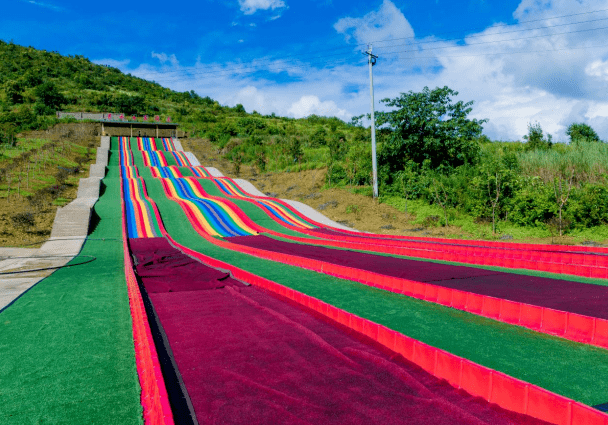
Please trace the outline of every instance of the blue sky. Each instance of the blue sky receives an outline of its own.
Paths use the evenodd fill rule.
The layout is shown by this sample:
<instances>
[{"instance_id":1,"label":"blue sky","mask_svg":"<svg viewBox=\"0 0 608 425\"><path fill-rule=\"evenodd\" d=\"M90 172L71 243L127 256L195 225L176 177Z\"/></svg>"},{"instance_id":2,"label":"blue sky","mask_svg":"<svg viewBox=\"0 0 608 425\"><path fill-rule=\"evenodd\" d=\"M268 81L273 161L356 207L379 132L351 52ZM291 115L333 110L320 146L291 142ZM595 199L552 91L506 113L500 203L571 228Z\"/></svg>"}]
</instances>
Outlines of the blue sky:
<instances>
[{"instance_id":1,"label":"blue sky","mask_svg":"<svg viewBox=\"0 0 608 425\"><path fill-rule=\"evenodd\" d=\"M412 90L446 85L460 92L458 99L475 101L473 116L490 119L484 130L493 139L516 140L526 133L527 123L537 121L558 140L566 140L565 130L570 122L585 122L593 126L604 140L608 138L608 41L608 0L438 0L423 2L391 0L356 1L320 0L307 1L283 0L158 1L132 2L109 0L101 2L78 2L66 0L6 0L0 20L0 39L68 55L83 55L98 63L105 63L180 91L192 89L230 106L241 102L248 111L302 117L312 113L337 116L345 120L369 111L368 69L362 52L369 41L381 58L374 70L376 108L384 108L378 100Z\"/></svg>"}]
</instances>

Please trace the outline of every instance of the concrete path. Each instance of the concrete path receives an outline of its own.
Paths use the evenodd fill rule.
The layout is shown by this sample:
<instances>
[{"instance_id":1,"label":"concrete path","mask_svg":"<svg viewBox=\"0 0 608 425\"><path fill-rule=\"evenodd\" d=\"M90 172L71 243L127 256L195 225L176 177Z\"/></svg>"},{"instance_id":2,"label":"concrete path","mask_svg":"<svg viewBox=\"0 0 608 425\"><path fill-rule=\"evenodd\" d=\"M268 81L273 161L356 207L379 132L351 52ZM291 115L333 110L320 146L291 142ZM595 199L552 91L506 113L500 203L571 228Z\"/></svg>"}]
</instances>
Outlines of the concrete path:
<instances>
[{"instance_id":1,"label":"concrete path","mask_svg":"<svg viewBox=\"0 0 608 425\"><path fill-rule=\"evenodd\" d=\"M63 266L73 259L80 251L87 236L92 209L99 197L100 181L105 175L110 144L110 139L107 135L101 138L101 144L97 151L97 163L91 165L89 177L80 180L76 199L62 208L58 208L49 240L38 249L16 248L0 248L0 312L22 294L34 285L52 273L58 267Z\"/></svg>"},{"instance_id":2,"label":"concrete path","mask_svg":"<svg viewBox=\"0 0 608 425\"><path fill-rule=\"evenodd\" d=\"M287 203L303 215L319 223L341 229L345 230L356 231L355 229L345 226L330 219L318 211L311 207L298 201L285 199L280 199ZM255 196L268 197L256 188L253 184L246 180L242 179L233 179L241 188L245 192Z\"/></svg>"},{"instance_id":3,"label":"concrete path","mask_svg":"<svg viewBox=\"0 0 608 425\"><path fill-rule=\"evenodd\" d=\"M176 138L171 138L172 141L174 145L176 150L179 151L184 151L183 146L182 146L180 141Z\"/></svg>"},{"instance_id":4,"label":"concrete path","mask_svg":"<svg viewBox=\"0 0 608 425\"><path fill-rule=\"evenodd\" d=\"M185 152L185 154L188 159L192 165L193 166L199 166L201 165L196 156L191 152Z\"/></svg>"},{"instance_id":5,"label":"concrete path","mask_svg":"<svg viewBox=\"0 0 608 425\"><path fill-rule=\"evenodd\" d=\"M217 168L213 167L204 167L209 173L211 176L216 177L224 177L223 173L220 172Z\"/></svg>"}]
</instances>

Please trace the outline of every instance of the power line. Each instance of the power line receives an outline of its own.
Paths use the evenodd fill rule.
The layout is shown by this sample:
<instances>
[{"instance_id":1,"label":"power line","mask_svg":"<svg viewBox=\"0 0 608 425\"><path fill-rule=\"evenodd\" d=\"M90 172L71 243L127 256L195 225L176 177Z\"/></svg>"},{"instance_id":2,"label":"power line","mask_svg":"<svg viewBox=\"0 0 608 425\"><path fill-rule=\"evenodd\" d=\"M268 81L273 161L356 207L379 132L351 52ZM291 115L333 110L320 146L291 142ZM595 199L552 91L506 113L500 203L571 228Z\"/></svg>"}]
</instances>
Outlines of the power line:
<instances>
[{"instance_id":1,"label":"power line","mask_svg":"<svg viewBox=\"0 0 608 425\"><path fill-rule=\"evenodd\" d=\"M475 54L453 55L445 55L441 54L433 56L410 56L402 57L402 59L440 58L459 57L471 57L486 56L505 55L526 54L537 53L556 52L561 51L580 50L584 50L598 48L607 48L608 44L602 45L579 47L570 48L537 50L533 51L529 50L514 52L501 52L487 53Z\"/></svg>"},{"instance_id":2,"label":"power line","mask_svg":"<svg viewBox=\"0 0 608 425\"><path fill-rule=\"evenodd\" d=\"M498 24L494 25L494 28L499 27L511 26L543 21L554 19L558 19L568 17L577 16L595 13L608 11L608 9L602 9L598 10L573 14L563 15L546 18L525 21L521 21L517 23L511 24ZM438 33L439 35L444 34L448 34L456 32L469 31L477 31L485 29L489 27L478 27L474 28L465 30L456 30L442 33ZM396 38L384 40L386 41L403 40L415 38L416 37L406 37L402 38ZM384 41L370 41L365 43L359 44L360 45L365 45L369 43L381 43Z\"/></svg>"},{"instance_id":3,"label":"power line","mask_svg":"<svg viewBox=\"0 0 608 425\"><path fill-rule=\"evenodd\" d=\"M560 33L555 33L543 35L524 37L508 39L483 42L467 44L467 45L448 46L431 48L426 48L423 50L436 50L445 49L474 46L486 44L500 43L504 42L513 41L525 40L529 39L547 37L558 35L571 34L583 32L599 30L608 29L608 27L602 27L598 28L580 30L564 32ZM407 52L416 52L416 50L405 50L403 51L381 52L384 54L396 53Z\"/></svg>"},{"instance_id":4,"label":"power line","mask_svg":"<svg viewBox=\"0 0 608 425\"><path fill-rule=\"evenodd\" d=\"M493 36L528 31L532 31L540 29L546 29L572 25L602 21L608 20L608 17L604 18L596 19L595 20L581 21L572 23L568 23L551 26L538 27L511 31L498 32L496 33L480 34L467 36L467 38L477 38ZM385 48L403 46L412 46L426 44L437 43L449 41L462 40L462 37L458 37L456 38L446 39L427 41L429 42L422 41L418 43L409 43L396 45L382 46L381 45L380 49Z\"/></svg>"},{"instance_id":5,"label":"power line","mask_svg":"<svg viewBox=\"0 0 608 425\"><path fill-rule=\"evenodd\" d=\"M334 56L341 56L350 53L353 47L367 45L370 43L384 43L402 40L414 39L417 37L405 37L403 38L394 38L381 41L374 41L332 49L325 50L325 52L329 52L348 49L350 52L339 53L332 55L313 56L309 53L289 55L277 60L280 61L286 61L290 58L309 59L324 59ZM546 29L565 26L602 21L608 19L608 17L598 19L551 25L541 27L520 29L512 31L508 31L491 34L469 35L468 38L490 36L535 30L540 29ZM586 15L601 12L608 11L608 9L592 11L540 19L525 21L520 22L516 24L497 24L492 28L510 26L562 18L576 16ZM458 40L464 37L456 37L456 38L428 41L421 41L416 43L400 44L410 46L435 43ZM163 75L184 72L181 70L168 70L166 71L151 71L147 74L158 75ZM255 69L256 66L235 67L235 71ZM401 46L399 45L390 45L388 46L379 46L380 49ZM439 33L437 34L447 34L462 31L463 29L449 32ZM464 31L468 31L487 28L481 28L465 30ZM314 54L316 55L324 50L319 50ZM209 71L210 75L216 71ZM226 72L231 72L231 70L223 70ZM542 34L537 37L543 37ZM193 67L183 68L188 69Z\"/></svg>"},{"instance_id":6,"label":"power line","mask_svg":"<svg viewBox=\"0 0 608 425\"><path fill-rule=\"evenodd\" d=\"M186 76L222 76L234 74L238 74L260 72L282 72L289 70L304 68L309 68L311 63L291 66L271 65L264 68L259 65L234 69L227 69L210 71L190 72L183 76L177 76L174 78L163 79L163 81L169 82L181 80ZM424 48L421 52L435 50L455 49L481 45L485 45L524 40L549 37L559 35L572 34L584 32L608 29L608 27L595 28L538 35L500 40L494 40L463 45L451 46L445 46L430 48ZM394 51L383 51L382 54L405 53L411 53L420 52L417 50L396 50ZM163 73L147 73L155 75L164 75L173 74L175 71ZM318 60L327 63L326 57L319 57ZM345 63L351 60L346 58L340 63ZM335 61L329 64L335 66L339 63ZM413 59L417 56L411 56Z\"/></svg>"},{"instance_id":7,"label":"power line","mask_svg":"<svg viewBox=\"0 0 608 425\"><path fill-rule=\"evenodd\" d=\"M600 45L579 47L564 48L558 49L528 50L522 51L500 52L456 55L450 55L440 54L432 56L407 56L401 58L403 59L429 59L446 58L469 57L474 57L493 56L502 55L502 56L538 53L558 52L578 50L584 50L600 48L607 48L608 44L604 45ZM171 82L180 81L184 78L178 79L166 79L162 82ZM304 66L297 66L285 68L284 69L306 68L310 66L306 65Z\"/></svg>"}]
</instances>

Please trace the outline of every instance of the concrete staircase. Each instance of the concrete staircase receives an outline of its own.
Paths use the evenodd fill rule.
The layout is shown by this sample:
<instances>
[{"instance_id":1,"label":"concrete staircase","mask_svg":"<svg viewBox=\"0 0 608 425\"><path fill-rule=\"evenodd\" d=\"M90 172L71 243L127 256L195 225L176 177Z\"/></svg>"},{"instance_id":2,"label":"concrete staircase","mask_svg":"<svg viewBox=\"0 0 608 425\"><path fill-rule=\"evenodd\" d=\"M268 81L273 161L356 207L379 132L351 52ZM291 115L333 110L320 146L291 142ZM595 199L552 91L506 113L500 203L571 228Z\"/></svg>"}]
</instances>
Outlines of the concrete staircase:
<instances>
[{"instance_id":1,"label":"concrete staircase","mask_svg":"<svg viewBox=\"0 0 608 425\"><path fill-rule=\"evenodd\" d=\"M97 151L96 163L91 165L89 177L80 179L77 198L63 208L58 208L49 240L38 249L10 248L0 248L0 311L6 308L25 292L37 283L52 273L59 267L63 266L73 259L80 251L87 237L92 210L99 197L100 181L105 176L111 139L107 136L102 136L101 144Z\"/></svg>"}]
</instances>

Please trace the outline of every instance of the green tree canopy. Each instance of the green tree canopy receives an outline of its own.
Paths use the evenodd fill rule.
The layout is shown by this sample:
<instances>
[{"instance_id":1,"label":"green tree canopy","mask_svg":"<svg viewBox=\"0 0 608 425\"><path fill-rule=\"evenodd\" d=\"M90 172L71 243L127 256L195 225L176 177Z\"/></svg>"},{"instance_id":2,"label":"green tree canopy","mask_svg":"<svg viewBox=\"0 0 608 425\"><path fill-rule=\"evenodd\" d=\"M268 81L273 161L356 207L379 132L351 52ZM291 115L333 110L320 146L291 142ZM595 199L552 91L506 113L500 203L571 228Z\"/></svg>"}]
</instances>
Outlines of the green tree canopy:
<instances>
[{"instance_id":1,"label":"green tree canopy","mask_svg":"<svg viewBox=\"0 0 608 425\"><path fill-rule=\"evenodd\" d=\"M66 103L66 100L57 87L51 80L37 86L35 90L35 94L37 98L38 102L49 108L56 110L60 108L62 104Z\"/></svg>"},{"instance_id":2,"label":"green tree canopy","mask_svg":"<svg viewBox=\"0 0 608 425\"><path fill-rule=\"evenodd\" d=\"M482 125L487 119L480 120L466 118L472 109L472 101L465 103L461 101L453 103L452 96L457 96L458 92L446 87L430 90L427 86L419 93L412 92L402 93L398 98L381 100L386 105L397 109L389 112L378 112L376 122L378 126L387 125L392 131L381 152L380 159L383 166L388 165L393 173L402 170L406 161L411 160L419 164L427 161L432 168L449 169L467 163L476 163L479 153L479 145L476 139L482 134Z\"/></svg>"},{"instance_id":3,"label":"green tree canopy","mask_svg":"<svg viewBox=\"0 0 608 425\"><path fill-rule=\"evenodd\" d=\"M583 142L601 142L596 132L589 125L582 123L572 123L567 129L566 133L570 138L571 143L576 144Z\"/></svg>"},{"instance_id":4,"label":"green tree canopy","mask_svg":"<svg viewBox=\"0 0 608 425\"><path fill-rule=\"evenodd\" d=\"M527 141L527 149L530 150L544 149L548 149L552 147L552 137L549 133L545 139L540 123L536 122L534 124L528 123L528 134L523 136L523 139Z\"/></svg>"}]
</instances>

